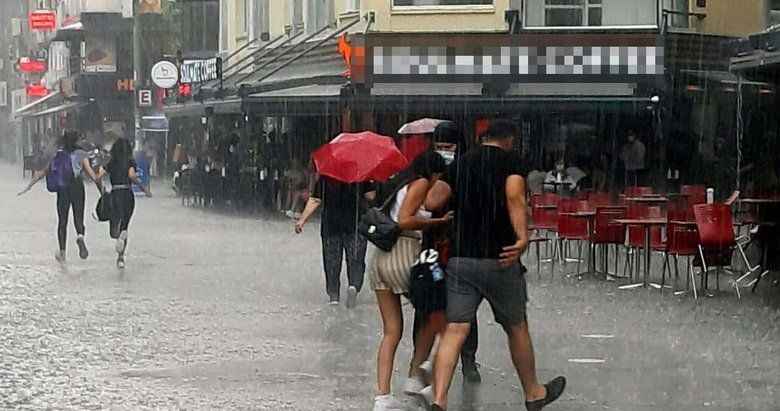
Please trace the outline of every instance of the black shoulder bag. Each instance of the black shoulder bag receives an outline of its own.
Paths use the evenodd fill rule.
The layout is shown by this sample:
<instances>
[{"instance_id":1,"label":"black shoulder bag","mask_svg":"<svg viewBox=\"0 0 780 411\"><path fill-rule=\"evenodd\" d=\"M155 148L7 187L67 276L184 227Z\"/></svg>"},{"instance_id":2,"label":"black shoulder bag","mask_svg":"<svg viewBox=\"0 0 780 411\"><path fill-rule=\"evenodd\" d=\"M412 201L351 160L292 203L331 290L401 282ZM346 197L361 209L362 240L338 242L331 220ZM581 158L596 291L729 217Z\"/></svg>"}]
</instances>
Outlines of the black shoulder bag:
<instances>
[{"instance_id":1,"label":"black shoulder bag","mask_svg":"<svg viewBox=\"0 0 780 411\"><path fill-rule=\"evenodd\" d=\"M380 207L370 207L363 215L360 219L357 231L378 248L386 252L391 251L401 234L401 230L398 224L389 216L389 209L396 197L398 193L409 182L405 182L397 187Z\"/></svg>"}]
</instances>

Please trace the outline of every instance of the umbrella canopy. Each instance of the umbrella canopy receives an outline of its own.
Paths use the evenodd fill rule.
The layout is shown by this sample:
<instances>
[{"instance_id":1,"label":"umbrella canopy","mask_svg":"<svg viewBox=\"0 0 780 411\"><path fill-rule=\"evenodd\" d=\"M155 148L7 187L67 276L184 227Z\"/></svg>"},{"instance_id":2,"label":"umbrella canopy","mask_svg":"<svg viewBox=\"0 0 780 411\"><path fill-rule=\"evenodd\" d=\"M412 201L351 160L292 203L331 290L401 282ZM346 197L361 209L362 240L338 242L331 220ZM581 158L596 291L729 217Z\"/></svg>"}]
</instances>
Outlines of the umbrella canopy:
<instances>
[{"instance_id":1,"label":"umbrella canopy","mask_svg":"<svg viewBox=\"0 0 780 411\"><path fill-rule=\"evenodd\" d=\"M408 166L408 162L404 155L400 152L391 138L371 132L367 131L359 133L343 133L318 149L313 154L313 159L319 174L347 183L353 183L371 181L385 181Z\"/></svg>"},{"instance_id":2,"label":"umbrella canopy","mask_svg":"<svg viewBox=\"0 0 780 411\"><path fill-rule=\"evenodd\" d=\"M430 118L423 118L405 124L398 130L398 134L404 135L413 134L426 134L433 133L437 126L447 120L434 119Z\"/></svg>"}]
</instances>

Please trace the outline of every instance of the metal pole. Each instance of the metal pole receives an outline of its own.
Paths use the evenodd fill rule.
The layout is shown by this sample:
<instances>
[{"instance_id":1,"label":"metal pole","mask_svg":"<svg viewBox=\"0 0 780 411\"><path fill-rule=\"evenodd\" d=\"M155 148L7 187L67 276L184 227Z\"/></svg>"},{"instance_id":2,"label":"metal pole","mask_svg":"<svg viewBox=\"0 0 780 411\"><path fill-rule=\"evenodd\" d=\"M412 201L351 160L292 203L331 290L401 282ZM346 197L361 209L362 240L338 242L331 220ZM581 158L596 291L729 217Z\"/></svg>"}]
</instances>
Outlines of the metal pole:
<instances>
[{"instance_id":1,"label":"metal pole","mask_svg":"<svg viewBox=\"0 0 780 411\"><path fill-rule=\"evenodd\" d=\"M141 40L141 24L137 2L133 0L133 59L134 81L134 100L133 104L134 112L134 137L135 143L134 147L136 151L141 151L141 125L142 115L140 107L138 106L139 96L139 92L144 86L144 75L142 67Z\"/></svg>"}]
</instances>

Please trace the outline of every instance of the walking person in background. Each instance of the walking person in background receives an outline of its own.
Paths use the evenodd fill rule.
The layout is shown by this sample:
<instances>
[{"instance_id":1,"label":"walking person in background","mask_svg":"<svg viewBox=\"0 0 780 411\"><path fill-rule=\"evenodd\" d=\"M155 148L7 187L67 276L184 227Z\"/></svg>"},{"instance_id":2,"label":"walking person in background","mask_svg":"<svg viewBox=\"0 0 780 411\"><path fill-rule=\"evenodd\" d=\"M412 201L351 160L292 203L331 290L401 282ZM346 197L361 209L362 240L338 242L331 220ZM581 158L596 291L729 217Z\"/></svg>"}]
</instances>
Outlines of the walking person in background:
<instances>
[{"instance_id":1,"label":"walking person in background","mask_svg":"<svg viewBox=\"0 0 780 411\"><path fill-rule=\"evenodd\" d=\"M383 326L383 337L380 343L377 359L377 389L374 411L403 410L402 405L391 396L391 380L393 372L395 355L403 333L403 317L401 303L401 295L409 292L411 268L420 255L423 236L423 231L436 226L447 224L451 219L451 213L439 218L432 218L431 213L424 209L423 204L429 190L446 168L441 155L433 151L427 151L416 158L412 165L412 176L409 182L404 184L396 194L390 209L390 216L403 232L390 252L385 252L377 249L369 264L369 274L371 285L375 292ZM415 341L415 349L410 365L409 375L404 392L417 395L425 387L420 366L427 360L433 341L444 325L443 312L429 313L422 326Z\"/></svg>"},{"instance_id":2,"label":"walking person in background","mask_svg":"<svg viewBox=\"0 0 780 411\"><path fill-rule=\"evenodd\" d=\"M357 296L363 286L365 269L365 259L367 247L367 239L358 233L357 228L359 219L368 202L374 199L375 193L370 183L346 184L321 175L315 186L314 192L308 200L304 210L295 224L295 232L300 234L308 221L317 209L322 207L321 231L323 260L326 282L326 290L331 305L338 305L340 301L342 258L346 256L348 283L347 308L352 308L356 304Z\"/></svg>"},{"instance_id":3,"label":"walking person in background","mask_svg":"<svg viewBox=\"0 0 780 411\"><path fill-rule=\"evenodd\" d=\"M58 226L57 233L59 248L55 256L56 260L61 263L66 262L67 227L70 209L72 209L74 224L77 234L76 242L79 249L79 255L81 259L87 259L89 255L85 240L84 212L85 202L85 192L83 174L85 174L99 186L99 179L90 163L88 153L78 145L80 134L74 130L67 130L63 134L57 150L52 159L46 162L44 169L36 171L31 181L19 195L27 193L37 182L46 177L48 190L57 194L57 202Z\"/></svg>"},{"instance_id":4,"label":"walking person in background","mask_svg":"<svg viewBox=\"0 0 780 411\"><path fill-rule=\"evenodd\" d=\"M435 362L432 410L446 410L447 396L458 357L483 299L488 299L497 322L501 324L507 335L512 360L525 392L526 408L530 411L537 411L559 398L565 388L566 380L562 377L556 378L546 385L538 384L535 361L526 314L527 293L524 267L519 261L528 245L526 193L520 159L511 154L514 138L519 134L517 126L511 121L495 120L489 127L480 146L458 159L431 193L431 197L452 198L456 226L447 276L447 302L446 315L448 324L441 340Z\"/></svg>"},{"instance_id":5,"label":"walking person in background","mask_svg":"<svg viewBox=\"0 0 780 411\"><path fill-rule=\"evenodd\" d=\"M621 153L621 160L623 161L625 170L625 186L636 186L644 183L642 176L645 166L646 147L638 138L634 130L629 130L627 136L627 142L623 147Z\"/></svg>"},{"instance_id":6,"label":"walking person in background","mask_svg":"<svg viewBox=\"0 0 780 411\"><path fill-rule=\"evenodd\" d=\"M98 177L102 179L107 173L111 186L109 198L110 204L110 226L109 231L110 237L116 241L117 267L121 269L125 268L125 254L128 238L128 229L135 207L135 198L131 184L135 184L143 190L147 197L153 196L148 188L142 184L136 172L137 165L132 157L132 145L127 139L119 138L112 145L110 151L110 160L98 173Z\"/></svg>"}]
</instances>

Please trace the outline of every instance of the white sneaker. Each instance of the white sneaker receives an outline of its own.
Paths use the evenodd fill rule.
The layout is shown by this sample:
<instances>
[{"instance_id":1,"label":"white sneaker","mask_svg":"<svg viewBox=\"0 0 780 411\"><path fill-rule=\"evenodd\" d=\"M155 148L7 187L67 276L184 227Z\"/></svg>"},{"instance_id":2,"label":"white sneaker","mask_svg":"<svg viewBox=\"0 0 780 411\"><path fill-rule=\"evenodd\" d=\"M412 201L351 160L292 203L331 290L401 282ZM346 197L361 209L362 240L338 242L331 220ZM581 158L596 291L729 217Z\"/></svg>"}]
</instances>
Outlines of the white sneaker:
<instances>
[{"instance_id":1,"label":"white sneaker","mask_svg":"<svg viewBox=\"0 0 780 411\"><path fill-rule=\"evenodd\" d=\"M406 409L402 403L398 401L390 395L376 396L373 411L403 411Z\"/></svg>"},{"instance_id":2,"label":"white sneaker","mask_svg":"<svg viewBox=\"0 0 780 411\"><path fill-rule=\"evenodd\" d=\"M356 303L358 292L357 288L354 286L349 286L347 292L347 296L346 307L349 308L353 308L356 304Z\"/></svg>"},{"instance_id":3,"label":"white sneaker","mask_svg":"<svg viewBox=\"0 0 780 411\"><path fill-rule=\"evenodd\" d=\"M116 241L115 249L118 254L124 254L126 247L128 235L128 231L122 231Z\"/></svg>"},{"instance_id":4,"label":"white sneaker","mask_svg":"<svg viewBox=\"0 0 780 411\"><path fill-rule=\"evenodd\" d=\"M403 392L408 395L420 395L421 392L426 386L421 376L414 376L407 378L406 383L405 381Z\"/></svg>"},{"instance_id":5,"label":"white sneaker","mask_svg":"<svg viewBox=\"0 0 780 411\"><path fill-rule=\"evenodd\" d=\"M434 395L433 391L432 386L429 385L421 390L419 394L421 396L422 396L428 406L432 405L434 401Z\"/></svg>"},{"instance_id":6,"label":"white sneaker","mask_svg":"<svg viewBox=\"0 0 780 411\"><path fill-rule=\"evenodd\" d=\"M433 365L431 361L430 360L426 360L421 364L419 368L423 373L422 377L424 381L431 381L433 377Z\"/></svg>"}]
</instances>

